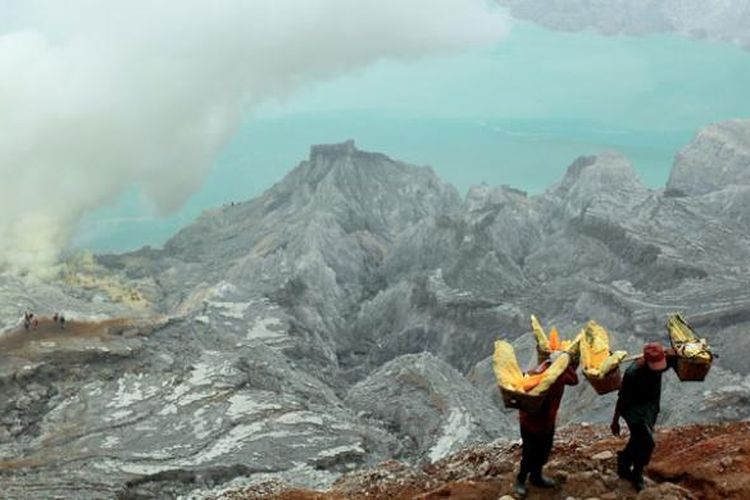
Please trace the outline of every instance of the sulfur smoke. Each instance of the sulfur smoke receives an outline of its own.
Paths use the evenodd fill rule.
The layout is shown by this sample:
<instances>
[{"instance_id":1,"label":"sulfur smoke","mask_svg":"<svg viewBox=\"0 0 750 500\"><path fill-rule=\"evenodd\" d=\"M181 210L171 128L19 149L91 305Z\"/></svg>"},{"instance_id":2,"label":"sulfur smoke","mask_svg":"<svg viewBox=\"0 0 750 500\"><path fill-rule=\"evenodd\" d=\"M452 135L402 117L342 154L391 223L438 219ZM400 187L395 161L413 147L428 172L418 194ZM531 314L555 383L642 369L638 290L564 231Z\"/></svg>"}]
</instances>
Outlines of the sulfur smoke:
<instances>
[{"instance_id":1,"label":"sulfur smoke","mask_svg":"<svg viewBox=\"0 0 750 500\"><path fill-rule=\"evenodd\" d=\"M219 150L258 103L281 97L304 85L353 70L383 58L407 59L496 41L507 30L503 12L481 0L320 0L100 1L41 2L30 0L0 0L0 269L26 271L47 267L56 260L82 215L110 201L125 189L137 184L164 213L176 209L197 189Z\"/></svg>"}]
</instances>

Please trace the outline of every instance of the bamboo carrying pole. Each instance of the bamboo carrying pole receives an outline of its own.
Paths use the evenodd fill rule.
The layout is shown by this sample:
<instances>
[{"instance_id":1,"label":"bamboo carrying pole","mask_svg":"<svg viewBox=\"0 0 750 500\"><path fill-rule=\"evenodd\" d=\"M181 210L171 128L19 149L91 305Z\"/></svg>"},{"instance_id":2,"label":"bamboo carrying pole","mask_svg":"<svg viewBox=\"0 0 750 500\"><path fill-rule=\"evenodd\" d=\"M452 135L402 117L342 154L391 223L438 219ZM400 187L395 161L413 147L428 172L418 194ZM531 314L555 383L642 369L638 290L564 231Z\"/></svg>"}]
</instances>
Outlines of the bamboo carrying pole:
<instances>
[{"instance_id":1,"label":"bamboo carrying pole","mask_svg":"<svg viewBox=\"0 0 750 500\"><path fill-rule=\"evenodd\" d=\"M630 362L643 358L643 354L642 353L640 354L634 355L624 358L621 363L628 362ZM712 353L712 357L715 358L719 358L719 355L715 353Z\"/></svg>"},{"instance_id":2,"label":"bamboo carrying pole","mask_svg":"<svg viewBox=\"0 0 750 500\"><path fill-rule=\"evenodd\" d=\"M641 353L642 354L632 355L627 357L622 360L622 363L626 362L630 362L643 358L643 354Z\"/></svg>"}]
</instances>

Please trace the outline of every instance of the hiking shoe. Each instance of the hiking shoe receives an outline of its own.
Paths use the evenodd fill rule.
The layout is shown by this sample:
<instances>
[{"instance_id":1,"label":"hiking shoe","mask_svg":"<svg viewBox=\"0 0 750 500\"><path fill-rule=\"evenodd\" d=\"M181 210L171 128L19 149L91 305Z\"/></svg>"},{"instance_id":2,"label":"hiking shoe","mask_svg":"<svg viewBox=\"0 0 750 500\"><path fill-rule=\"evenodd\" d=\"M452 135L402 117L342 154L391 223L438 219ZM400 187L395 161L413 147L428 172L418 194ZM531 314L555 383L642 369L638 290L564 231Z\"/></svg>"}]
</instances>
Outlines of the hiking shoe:
<instances>
[{"instance_id":1,"label":"hiking shoe","mask_svg":"<svg viewBox=\"0 0 750 500\"><path fill-rule=\"evenodd\" d=\"M530 480L531 484L537 487L546 489L553 488L557 487L557 483L555 480L548 478L544 476L541 476L537 478L531 478Z\"/></svg>"},{"instance_id":2,"label":"hiking shoe","mask_svg":"<svg viewBox=\"0 0 750 500\"><path fill-rule=\"evenodd\" d=\"M633 480L633 476L632 471L628 470L626 470L623 468L618 467L617 469L617 473L618 477L624 480L631 481Z\"/></svg>"},{"instance_id":3,"label":"hiking shoe","mask_svg":"<svg viewBox=\"0 0 750 500\"><path fill-rule=\"evenodd\" d=\"M636 491L639 492L643 490L645 486L644 481L644 479L642 475L632 476L631 481Z\"/></svg>"},{"instance_id":4,"label":"hiking shoe","mask_svg":"<svg viewBox=\"0 0 750 500\"><path fill-rule=\"evenodd\" d=\"M524 498L527 494L527 489L524 483L519 480L517 480L514 486L514 491L519 497L520 498Z\"/></svg>"},{"instance_id":5,"label":"hiking shoe","mask_svg":"<svg viewBox=\"0 0 750 500\"><path fill-rule=\"evenodd\" d=\"M631 467L628 463L626 466L625 460L620 452L618 452L617 457L617 475L621 478L629 481L632 480L633 474L631 470Z\"/></svg>"}]
</instances>

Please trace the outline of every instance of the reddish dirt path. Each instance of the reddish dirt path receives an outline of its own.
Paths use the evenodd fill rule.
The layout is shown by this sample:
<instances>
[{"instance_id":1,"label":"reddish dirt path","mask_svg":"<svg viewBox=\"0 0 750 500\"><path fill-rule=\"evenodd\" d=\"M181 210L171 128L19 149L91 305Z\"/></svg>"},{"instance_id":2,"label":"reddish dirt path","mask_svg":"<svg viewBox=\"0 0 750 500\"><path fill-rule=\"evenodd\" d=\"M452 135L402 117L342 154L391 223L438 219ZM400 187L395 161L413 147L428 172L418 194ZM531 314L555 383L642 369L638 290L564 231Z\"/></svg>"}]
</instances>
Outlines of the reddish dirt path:
<instances>
[{"instance_id":1,"label":"reddish dirt path","mask_svg":"<svg viewBox=\"0 0 750 500\"><path fill-rule=\"evenodd\" d=\"M37 328L29 328L28 332L22 325L4 333L0 334L0 353L7 355L24 356L29 354L27 347L31 341L58 341L75 338L107 338L113 330L128 328L131 323L129 319L117 318L94 322L74 321L66 321L64 329L50 317L39 317Z\"/></svg>"},{"instance_id":2,"label":"reddish dirt path","mask_svg":"<svg viewBox=\"0 0 750 500\"><path fill-rule=\"evenodd\" d=\"M559 432L547 472L563 484L555 490L540 490L530 487L528 499L598 498L603 500L624 499L652 500L707 499L750 500L750 422L735 422L730 424L693 425L659 430L657 436L657 446L648 473L647 488L639 494L626 482L615 476L616 461L615 452L624 446L626 438L613 438L605 427L569 427ZM495 444L470 448L422 469L397 462L386 462L373 469L356 471L341 478L326 492L284 488L277 484L260 485L227 493L220 498L235 500L266 498L282 500L405 499L447 499L496 500L504 495L511 495L515 471L519 458L518 446Z\"/></svg>"},{"instance_id":3,"label":"reddish dirt path","mask_svg":"<svg viewBox=\"0 0 750 500\"><path fill-rule=\"evenodd\" d=\"M673 430L668 433L669 438L663 440L658 454L650 468L651 475L656 478L678 482L697 494L698 498L715 499L736 498L750 499L750 423L745 423L732 428L732 432L722 433L717 432L720 428L691 427Z\"/></svg>"}]
</instances>

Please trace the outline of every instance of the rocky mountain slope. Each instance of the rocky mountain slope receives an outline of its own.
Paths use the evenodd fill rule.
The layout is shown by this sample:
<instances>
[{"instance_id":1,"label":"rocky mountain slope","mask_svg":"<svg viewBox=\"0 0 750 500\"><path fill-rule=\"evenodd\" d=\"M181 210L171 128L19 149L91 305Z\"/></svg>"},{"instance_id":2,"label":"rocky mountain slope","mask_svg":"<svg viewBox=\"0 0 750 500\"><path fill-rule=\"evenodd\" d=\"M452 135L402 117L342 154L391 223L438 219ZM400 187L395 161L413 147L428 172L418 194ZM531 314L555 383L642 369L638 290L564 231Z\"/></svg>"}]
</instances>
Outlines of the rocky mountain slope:
<instances>
[{"instance_id":1,"label":"rocky mountain slope","mask_svg":"<svg viewBox=\"0 0 750 500\"><path fill-rule=\"evenodd\" d=\"M750 201L742 146L748 122L734 121L709 128L679 155L667 190L645 189L627 160L613 151L575 160L559 183L535 197L508 187L477 186L463 199L428 168L412 167L381 154L358 151L353 142L313 147L309 158L259 198L207 212L163 247L69 262L57 283L10 276L0 277L2 323L10 328L0 338L0 479L7 497L145 498L203 494L227 486L273 478L308 487L327 487L342 473L391 458L431 462L474 443L515 436L515 414L501 407L488 359L497 337L514 341L523 363L533 357L527 317L534 312L569 336L591 317L609 328L616 344L635 352L644 340L665 340L666 313L680 310L721 355L704 384L679 383L672 374L665 377L664 423L747 419L750 414L749 342L750 280ZM585 382L567 393L559 424L603 421L611 416L614 395L599 398ZM13 326L26 307L38 312L63 310L77 328L25 332Z\"/></svg>"},{"instance_id":2,"label":"rocky mountain slope","mask_svg":"<svg viewBox=\"0 0 750 500\"><path fill-rule=\"evenodd\" d=\"M593 29L608 35L622 34L635 35L674 32L695 38L728 41L750 48L750 3L746 0L725 0L709 2L698 0L611 0L607 1L585 0L498 0L499 4L506 6L514 17L530 20L549 28L565 31L578 31Z\"/></svg>"}]
</instances>

